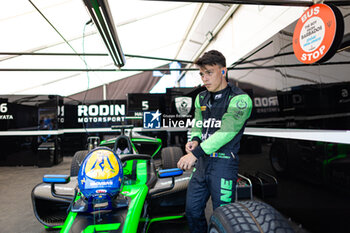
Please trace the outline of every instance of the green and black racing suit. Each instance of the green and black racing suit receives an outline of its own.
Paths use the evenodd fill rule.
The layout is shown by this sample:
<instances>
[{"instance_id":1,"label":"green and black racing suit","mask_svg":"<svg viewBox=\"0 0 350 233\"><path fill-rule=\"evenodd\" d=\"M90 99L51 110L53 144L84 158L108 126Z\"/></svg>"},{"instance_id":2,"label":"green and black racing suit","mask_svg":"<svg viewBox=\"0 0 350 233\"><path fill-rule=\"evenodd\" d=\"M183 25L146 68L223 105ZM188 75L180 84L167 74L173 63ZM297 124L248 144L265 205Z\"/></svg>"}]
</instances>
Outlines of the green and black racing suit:
<instances>
[{"instance_id":1,"label":"green and black racing suit","mask_svg":"<svg viewBox=\"0 0 350 233\"><path fill-rule=\"evenodd\" d=\"M195 123L191 133L191 140L201 143L192 152L197 158L197 162L187 190L186 213L191 233L198 232L202 233L207 231L207 224L204 212L206 203L211 195L214 210L220 206L234 201L239 159L238 154L241 139L245 126L247 120L250 116L252 108L252 101L250 97L240 89L230 84L226 88L218 92L213 93L204 91L197 95L195 102Z\"/></svg>"}]
</instances>

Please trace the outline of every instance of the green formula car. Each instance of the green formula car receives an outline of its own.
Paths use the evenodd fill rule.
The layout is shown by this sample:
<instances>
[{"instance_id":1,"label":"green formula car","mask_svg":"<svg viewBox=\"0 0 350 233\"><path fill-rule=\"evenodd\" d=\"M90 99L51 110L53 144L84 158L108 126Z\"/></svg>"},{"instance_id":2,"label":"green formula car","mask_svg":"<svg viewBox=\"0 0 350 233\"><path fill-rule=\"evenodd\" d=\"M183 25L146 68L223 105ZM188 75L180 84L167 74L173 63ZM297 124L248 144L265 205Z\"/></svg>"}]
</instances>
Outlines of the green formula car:
<instances>
[{"instance_id":1,"label":"green formula car","mask_svg":"<svg viewBox=\"0 0 350 233\"><path fill-rule=\"evenodd\" d=\"M186 232L186 224L177 224L185 222L184 213L186 189L191 172L184 172L176 168L168 169L176 166L176 162L182 155L182 150L177 147L162 148L161 159L155 163L153 158L161 148L161 140L134 134L132 138L123 134L111 140L102 141L98 147L88 151L77 151L72 160L70 175L45 175L42 183L37 185L32 192L32 199L35 216L47 229L61 229L60 232L151 232L164 226L155 223L162 222L168 226L173 224L173 228L179 228L179 232ZM139 154L138 150L154 150L151 155Z\"/></svg>"},{"instance_id":2,"label":"green formula car","mask_svg":"<svg viewBox=\"0 0 350 233\"><path fill-rule=\"evenodd\" d=\"M189 232L185 216L186 189L193 171L185 171L175 168L178 160L183 153L179 147L166 147L161 150L161 161L156 165L154 157L161 148L161 140L134 134L126 136L123 129L122 134L111 140L102 141L97 147L87 151L77 151L72 160L70 175L45 175L42 183L35 186L32 192L32 200L35 216L48 230L58 230L62 233L119 232L128 233L145 232L179 232L184 233ZM294 232L281 215L270 206L264 203L249 200L230 204L217 208L211 216L208 233L245 232ZM138 152L151 148L155 151L149 155Z\"/></svg>"}]
</instances>

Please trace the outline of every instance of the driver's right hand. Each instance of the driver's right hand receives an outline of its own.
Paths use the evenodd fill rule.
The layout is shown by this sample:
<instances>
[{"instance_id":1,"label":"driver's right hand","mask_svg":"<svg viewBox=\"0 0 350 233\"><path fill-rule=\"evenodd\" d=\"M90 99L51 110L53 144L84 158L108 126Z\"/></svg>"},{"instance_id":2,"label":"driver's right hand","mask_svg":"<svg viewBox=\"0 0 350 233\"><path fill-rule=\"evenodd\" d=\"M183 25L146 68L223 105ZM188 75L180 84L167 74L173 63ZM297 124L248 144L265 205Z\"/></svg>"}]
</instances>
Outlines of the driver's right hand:
<instances>
[{"instance_id":1,"label":"driver's right hand","mask_svg":"<svg viewBox=\"0 0 350 233\"><path fill-rule=\"evenodd\" d=\"M198 145L198 141L190 141L189 143L188 141L185 147L186 154L187 153L189 153L195 149Z\"/></svg>"}]
</instances>

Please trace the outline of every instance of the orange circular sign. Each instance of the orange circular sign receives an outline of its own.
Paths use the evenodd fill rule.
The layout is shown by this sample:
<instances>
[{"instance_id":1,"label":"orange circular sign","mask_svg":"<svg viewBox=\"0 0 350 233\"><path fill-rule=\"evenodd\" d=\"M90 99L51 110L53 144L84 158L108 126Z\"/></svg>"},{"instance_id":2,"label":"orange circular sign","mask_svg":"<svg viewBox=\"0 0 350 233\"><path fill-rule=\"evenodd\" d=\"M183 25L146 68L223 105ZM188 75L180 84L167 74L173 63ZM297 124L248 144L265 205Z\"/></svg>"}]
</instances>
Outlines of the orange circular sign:
<instances>
[{"instance_id":1,"label":"orange circular sign","mask_svg":"<svg viewBox=\"0 0 350 233\"><path fill-rule=\"evenodd\" d=\"M334 48L339 46L339 34L344 31L344 25L340 22L343 18L339 10L335 7L324 4L316 4L306 10L297 23L294 31L293 40L293 47L294 53L299 61L303 63L309 64L317 62L322 62L333 56L336 51Z\"/></svg>"}]
</instances>

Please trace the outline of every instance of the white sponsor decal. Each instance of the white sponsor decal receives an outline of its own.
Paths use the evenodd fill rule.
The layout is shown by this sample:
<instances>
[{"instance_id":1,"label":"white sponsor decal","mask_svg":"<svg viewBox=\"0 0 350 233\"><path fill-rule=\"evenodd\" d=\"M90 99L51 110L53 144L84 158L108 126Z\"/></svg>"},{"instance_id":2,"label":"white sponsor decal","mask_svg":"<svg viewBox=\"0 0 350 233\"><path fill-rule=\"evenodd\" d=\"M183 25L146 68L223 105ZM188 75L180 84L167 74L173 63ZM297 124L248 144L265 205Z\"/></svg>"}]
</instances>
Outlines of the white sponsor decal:
<instances>
[{"instance_id":1,"label":"white sponsor decal","mask_svg":"<svg viewBox=\"0 0 350 233\"><path fill-rule=\"evenodd\" d=\"M85 117L105 116L113 116L124 115L126 114L125 105L123 104L121 105L78 105L78 117L87 116Z\"/></svg>"},{"instance_id":2,"label":"white sponsor decal","mask_svg":"<svg viewBox=\"0 0 350 233\"><path fill-rule=\"evenodd\" d=\"M125 118L123 117L80 117L82 118L78 118L78 123L95 123L112 122L119 122L124 121Z\"/></svg>"},{"instance_id":3,"label":"white sponsor decal","mask_svg":"<svg viewBox=\"0 0 350 233\"><path fill-rule=\"evenodd\" d=\"M321 44L325 34L325 29L324 31L325 26L323 21L321 18L317 17L312 17L314 18L309 19L304 25L300 34L300 41L301 47L305 52L310 53L315 51L320 45ZM325 47L324 45L321 54L322 54ZM315 53L314 54L310 54L310 56L312 55L316 56Z\"/></svg>"},{"instance_id":4,"label":"white sponsor decal","mask_svg":"<svg viewBox=\"0 0 350 233\"><path fill-rule=\"evenodd\" d=\"M319 14L320 10L320 7L317 7L313 8L306 12L307 13L303 15L301 19L303 24L304 23L305 23L306 20L311 17Z\"/></svg>"},{"instance_id":5,"label":"white sponsor decal","mask_svg":"<svg viewBox=\"0 0 350 233\"><path fill-rule=\"evenodd\" d=\"M113 122L117 122L124 121L124 117L126 113L125 105L124 104L118 105L119 104L113 105L109 105L103 104L101 105L78 105L78 123L94 123Z\"/></svg>"},{"instance_id":6,"label":"white sponsor decal","mask_svg":"<svg viewBox=\"0 0 350 233\"><path fill-rule=\"evenodd\" d=\"M214 99L216 100L221 98L222 96L222 94L217 94L219 95L215 95Z\"/></svg>"},{"instance_id":7,"label":"white sponsor decal","mask_svg":"<svg viewBox=\"0 0 350 233\"><path fill-rule=\"evenodd\" d=\"M345 98L349 96L349 93L347 89L342 89L341 91L341 95L344 99Z\"/></svg>"},{"instance_id":8,"label":"white sponsor decal","mask_svg":"<svg viewBox=\"0 0 350 233\"><path fill-rule=\"evenodd\" d=\"M279 106L278 100L277 96L272 96L270 97L255 97L254 100L254 106L257 107L264 107Z\"/></svg>"},{"instance_id":9,"label":"white sponsor decal","mask_svg":"<svg viewBox=\"0 0 350 233\"><path fill-rule=\"evenodd\" d=\"M113 185L113 182L111 181L95 182L94 181L90 182L90 186L100 186Z\"/></svg>"},{"instance_id":10,"label":"white sponsor decal","mask_svg":"<svg viewBox=\"0 0 350 233\"><path fill-rule=\"evenodd\" d=\"M57 106L57 118L58 122L63 123L64 123L64 106Z\"/></svg>"},{"instance_id":11,"label":"white sponsor decal","mask_svg":"<svg viewBox=\"0 0 350 233\"><path fill-rule=\"evenodd\" d=\"M184 128L192 128L196 126L198 128L204 127L205 128L220 128L221 126L221 120L210 119L203 121L195 121L195 119L177 120L173 120L170 118L167 119L163 118L163 127L166 128L171 128L175 127Z\"/></svg>"},{"instance_id":12,"label":"white sponsor decal","mask_svg":"<svg viewBox=\"0 0 350 233\"><path fill-rule=\"evenodd\" d=\"M192 107L192 98L188 97L179 97L175 98L175 105L178 112L181 116L187 116L190 111Z\"/></svg>"},{"instance_id":13,"label":"white sponsor decal","mask_svg":"<svg viewBox=\"0 0 350 233\"><path fill-rule=\"evenodd\" d=\"M0 113L7 113L8 110L7 103L1 103L0 106ZM0 115L0 120L10 120L14 119L13 116L14 115Z\"/></svg>"},{"instance_id":14,"label":"white sponsor decal","mask_svg":"<svg viewBox=\"0 0 350 233\"><path fill-rule=\"evenodd\" d=\"M13 119L13 115L0 115L0 120L12 120Z\"/></svg>"},{"instance_id":15,"label":"white sponsor decal","mask_svg":"<svg viewBox=\"0 0 350 233\"><path fill-rule=\"evenodd\" d=\"M0 113L6 113L8 111L7 104L8 103L1 103L0 106Z\"/></svg>"}]
</instances>

